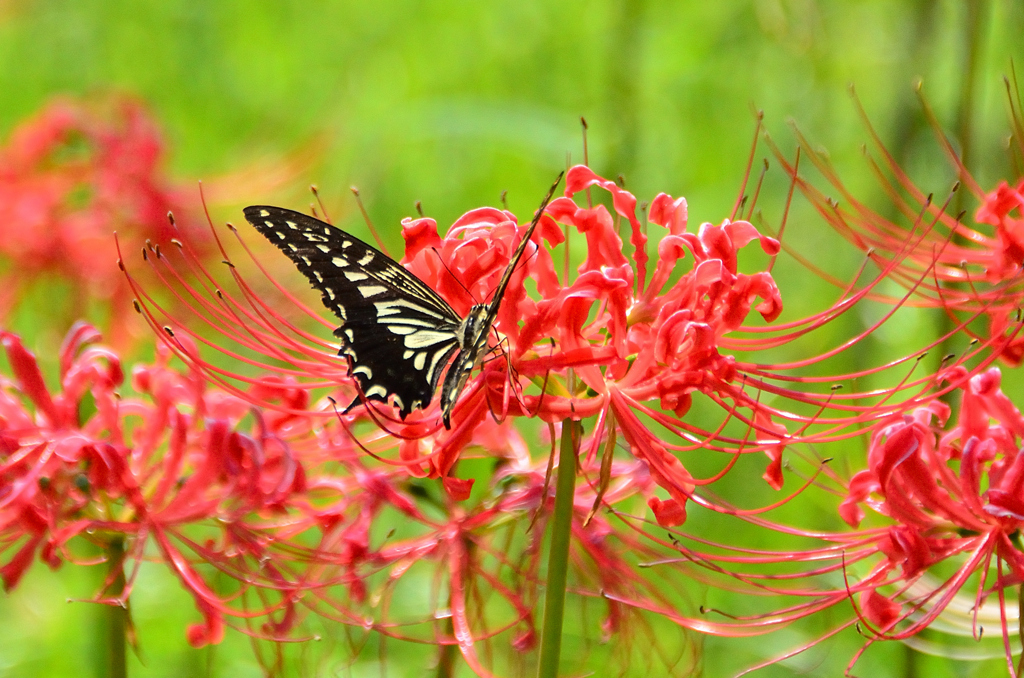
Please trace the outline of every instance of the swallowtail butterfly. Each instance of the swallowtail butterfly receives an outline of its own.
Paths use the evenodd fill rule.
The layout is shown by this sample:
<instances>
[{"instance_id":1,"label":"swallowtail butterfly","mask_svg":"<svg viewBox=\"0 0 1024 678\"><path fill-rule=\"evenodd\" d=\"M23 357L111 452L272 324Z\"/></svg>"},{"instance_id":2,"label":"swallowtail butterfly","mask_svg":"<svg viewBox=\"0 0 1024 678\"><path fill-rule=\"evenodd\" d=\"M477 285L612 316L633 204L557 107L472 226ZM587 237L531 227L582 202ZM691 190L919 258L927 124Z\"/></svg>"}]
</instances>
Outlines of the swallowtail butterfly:
<instances>
[{"instance_id":1,"label":"swallowtail butterfly","mask_svg":"<svg viewBox=\"0 0 1024 678\"><path fill-rule=\"evenodd\" d=\"M511 258L489 303L474 305L464 319L428 285L380 251L340 229L308 215L279 207L256 205L244 208L245 218L272 243L287 255L321 294L324 305L338 316L342 324L333 332L341 341L340 354L348 359L350 375L357 380L365 399L394 403L403 419L414 410L427 407L450 360L442 388L440 405L444 426L450 428L451 412L473 369L481 362L489 347L489 334L510 278L560 181L561 173L550 189Z\"/></svg>"}]
</instances>

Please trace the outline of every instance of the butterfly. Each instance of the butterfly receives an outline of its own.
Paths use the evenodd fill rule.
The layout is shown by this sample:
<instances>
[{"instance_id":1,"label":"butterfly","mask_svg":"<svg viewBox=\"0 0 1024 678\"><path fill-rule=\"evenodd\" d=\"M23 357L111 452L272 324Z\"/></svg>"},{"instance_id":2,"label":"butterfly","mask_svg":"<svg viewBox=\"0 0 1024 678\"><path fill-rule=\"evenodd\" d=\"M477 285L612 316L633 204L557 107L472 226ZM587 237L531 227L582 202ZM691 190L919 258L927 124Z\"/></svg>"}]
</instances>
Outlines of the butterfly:
<instances>
[{"instance_id":1,"label":"butterfly","mask_svg":"<svg viewBox=\"0 0 1024 678\"><path fill-rule=\"evenodd\" d=\"M563 176L559 174L511 257L490 302L474 305L464 319L428 285L382 252L346 232L316 218L284 208L262 205L245 207L245 219L289 258L322 296L323 304L342 320L334 333L342 343L338 354L348 359L349 375L357 380L364 398L394 404L403 420L414 410L428 408L443 373L440 406L444 425L449 430L452 411L474 368L480 364L489 347L489 335L508 283L535 229Z\"/></svg>"}]
</instances>

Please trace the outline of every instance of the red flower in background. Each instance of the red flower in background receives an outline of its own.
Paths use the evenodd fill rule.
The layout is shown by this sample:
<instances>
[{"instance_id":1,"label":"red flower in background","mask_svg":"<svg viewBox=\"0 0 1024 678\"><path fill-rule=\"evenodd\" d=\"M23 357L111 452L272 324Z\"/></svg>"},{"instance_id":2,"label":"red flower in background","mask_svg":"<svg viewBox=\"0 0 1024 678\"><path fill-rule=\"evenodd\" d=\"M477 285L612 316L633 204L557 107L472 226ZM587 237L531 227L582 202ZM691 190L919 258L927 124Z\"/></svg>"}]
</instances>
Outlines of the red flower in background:
<instances>
[{"instance_id":1,"label":"red flower in background","mask_svg":"<svg viewBox=\"0 0 1024 678\"><path fill-rule=\"evenodd\" d=\"M1024 415L1000 389L1001 373L996 367L969 379L955 425L944 430L950 409L939 401L904 418L881 424L874 433L868 456L868 469L858 472L850 482L849 495L840 508L841 515L854 527L864 518L864 505L889 519L893 525L876 542L885 559L862 582L870 585L861 598L864 616L882 638L907 638L930 626L964 592L969 596L978 638L977 618L988 596L998 597L1002 635L1009 637L1005 600L1006 589L1024 583L1024 551L1019 540L1024 521ZM1007 659L1013 672L1011 654L1007 643ZM964 591L973 581L974 589Z\"/></svg>"},{"instance_id":2,"label":"red flower in background","mask_svg":"<svg viewBox=\"0 0 1024 678\"><path fill-rule=\"evenodd\" d=\"M72 320L82 315L94 299L107 307L119 342L124 329L121 325L131 296L118 268L113 233L117 231L124 245L136 251L149 241L166 246L172 238L188 238L196 252L206 252L210 240L205 228L195 232L173 228L167 217L172 210L187 222L190 201L162 175L163 145L154 122L140 103L131 99L113 99L103 106L89 106L66 99L55 100L34 117L18 125L0 152L0 257L8 259L5 289L0 300L0 318L17 304L29 286L45 276L65 281L70 288L71 308L64 309Z\"/></svg>"},{"instance_id":3,"label":"red flower in background","mask_svg":"<svg viewBox=\"0 0 1024 678\"><path fill-rule=\"evenodd\" d=\"M979 223L989 224L996 227L996 244L991 249L992 262L986 269L989 279L994 282L1010 279L1021 275L1024 265L1024 177L1016 187L1010 186L1005 180L993 191L986 194L982 203L975 215L975 220Z\"/></svg>"},{"instance_id":4,"label":"red flower in background","mask_svg":"<svg viewBox=\"0 0 1024 678\"><path fill-rule=\"evenodd\" d=\"M958 182L943 203L937 205L932 195L915 184L885 147L858 102L859 112L881 161L871 166L903 222L880 214L851 194L824 155L798 134L800 149L842 199L842 205L799 174L795 163L790 163L775 146L770 146L779 162L819 213L840 235L890 270L889 277L911 291L907 305L942 308L958 329L998 347L999 357L1012 366L1019 366L1024 358L1024 346L1019 309L1024 303L1024 178L1001 182L994 191L986 191L966 168L927 105L925 112ZM963 193L965 189L979 203L971 224L966 211L958 215L947 212L956 192ZM1009 149L1024 160L1024 143L1019 134L1013 134L1016 144ZM1024 129L1018 108L1011 102L1014 129ZM971 323L978 318L987 320L987 331L978 332ZM818 272L841 288L846 283L832 279L825 270Z\"/></svg>"},{"instance_id":5,"label":"red flower in background","mask_svg":"<svg viewBox=\"0 0 1024 678\"><path fill-rule=\"evenodd\" d=\"M352 476L337 475L338 500L322 512L324 521L337 516L337 528L326 530L322 548L336 555L350 589L346 600L325 589L314 589L316 599L303 601L321 616L356 627L364 627L373 619L374 629L388 638L456 647L477 676L494 676L494 655L502 656L510 646L519 654L536 649L540 618L536 611L542 594L545 527L554 503L554 488L545 480L545 460L531 461L525 442L509 420L502 424L487 421L478 428L474 442L464 450L464 458L500 459L502 463L483 488L475 487L473 497L457 501L439 485L416 479L404 468L351 459L345 463ZM612 597L644 602L660 611L673 608L685 596L658 586L637 564L639 558L655 560L672 554L611 514L592 514L596 488L581 488L576 495L572 528L573 609L592 609L577 628L589 638L632 638L640 634L628 623L637 606L619 604ZM617 479L603 496L607 505L629 505L653 489L648 475L617 461L612 473ZM589 462L580 469L583 475L597 479L599 463Z\"/></svg>"},{"instance_id":6,"label":"red flower in background","mask_svg":"<svg viewBox=\"0 0 1024 678\"><path fill-rule=\"evenodd\" d=\"M509 422L480 424L467 454L504 460L479 501L458 502L419 483L413 467L377 464L362 451L381 437L375 431L354 439L346 427L307 416L256 411L244 400L209 387L203 375L171 369L165 349L154 363L132 368L133 397L119 395L125 385L122 364L115 352L96 344L98 333L81 324L69 334L60 353L60 389L48 389L34 357L12 333L0 335L12 376L0 378L0 577L6 590L14 589L37 558L53 568L96 562L76 556L76 544L84 538L105 549L113 540L124 540L126 584L123 590L106 589L96 600L122 606L130 597L140 562L154 559L166 565L192 597L204 621L187 629L188 640L195 646L220 642L228 622L254 627L248 633L276 640L295 636L304 609L359 629L372 629L390 638L457 646L478 675L491 675L480 649L494 643L528 651L535 644L541 537L555 489L546 482L543 462L531 461L525 441ZM603 599L607 593L671 608L670 600L635 569L638 554L652 559L669 553L612 517L593 513L596 489L582 490L577 497L574 524L579 599L605 607L601 634L630 633L624 621L630 609ZM652 491L648 475L616 463L614 484L601 494L610 506ZM306 410L305 392L279 382L265 381L254 387L262 398ZM426 580L436 586L429 595L403 600L403 591ZM593 459L580 472L595 479L599 472Z\"/></svg>"}]
</instances>

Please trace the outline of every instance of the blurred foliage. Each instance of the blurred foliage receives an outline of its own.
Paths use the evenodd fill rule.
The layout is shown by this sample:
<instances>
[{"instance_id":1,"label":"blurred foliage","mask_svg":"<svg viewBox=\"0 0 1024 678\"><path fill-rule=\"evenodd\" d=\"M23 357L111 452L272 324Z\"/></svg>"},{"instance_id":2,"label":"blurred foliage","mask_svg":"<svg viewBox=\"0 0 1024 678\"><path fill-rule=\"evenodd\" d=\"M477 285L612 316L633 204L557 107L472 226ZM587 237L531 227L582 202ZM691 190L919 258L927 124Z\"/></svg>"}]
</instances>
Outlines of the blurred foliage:
<instances>
[{"instance_id":1,"label":"blurred foliage","mask_svg":"<svg viewBox=\"0 0 1024 678\"><path fill-rule=\"evenodd\" d=\"M767 129L784 150L795 146L785 122L791 117L809 138L827 147L849 187L882 210L886 204L859 154L867 133L847 93L853 82L872 122L897 157L925 189L945 194L953 175L939 154L912 88L917 78L945 128L968 150L968 165L986 187L1010 172L1002 148L1008 123L1001 75L1024 70L1024 11L1020 2L759 0L743 3L600 0L589 2L359 2L234 0L200 3L177 0L5 0L0 3L0 136L59 94L92 97L120 91L144 100L165 132L172 173L180 182L231 176L236 183L216 207L214 221L240 220L240 205L269 201L299 207L309 202L308 183L317 183L335 222L361 230L348 186L356 184L391 251L400 251L399 220L413 213L416 200L443 225L473 206L496 203L506 189L511 210L527 215L558 168L583 160L579 116L589 123L589 163L604 176L623 175L627 187L644 200L661 191L687 196L692 224L724 219L735 201L755 128L753 109L765 110ZM0 602L0 676L103 675L91 638L99 618L92 606L63 600L89 597L98 584L84 568L66 567L55 575L36 567L16 592ZM140 648L132 676L261 675L246 637L232 633L220 647L188 649L182 630L196 613L166 573L144 568L132 605ZM318 648L285 647L293 675L385 675L378 662L386 656L388 676L427 676L431 653L369 642L351 667L344 658L354 642L336 629L322 629ZM793 632L749 641L698 639L698 663L706 676L724 675L806 639ZM1000 662L958 667L893 644L874 648L858 666L861 675L991 675ZM837 675L863 639L854 634L757 675ZM789 312L798 315L829 305L833 290L807 281L807 271L775 269ZM831 254L838 240L796 204L790 234L802 251ZM285 187L258 193L239 178L252 166L272 171L297 153L308 160ZM783 177L769 178L759 202L769 223L777 223L787 188ZM846 250L825 262L839 275L853 273L861 258ZM767 493L753 469L733 489ZM45 303L35 313L22 311L18 323L45 325ZM897 355L905 335L889 336Z\"/></svg>"}]
</instances>

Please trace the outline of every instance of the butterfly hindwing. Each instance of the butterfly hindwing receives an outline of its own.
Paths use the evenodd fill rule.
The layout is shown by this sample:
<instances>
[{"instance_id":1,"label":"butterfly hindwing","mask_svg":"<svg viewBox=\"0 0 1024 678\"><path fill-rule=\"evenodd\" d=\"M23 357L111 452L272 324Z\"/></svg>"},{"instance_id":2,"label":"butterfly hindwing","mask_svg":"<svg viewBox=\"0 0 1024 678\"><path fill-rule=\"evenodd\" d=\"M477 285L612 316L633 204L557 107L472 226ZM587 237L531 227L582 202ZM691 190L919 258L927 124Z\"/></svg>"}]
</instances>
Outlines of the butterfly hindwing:
<instances>
[{"instance_id":1,"label":"butterfly hindwing","mask_svg":"<svg viewBox=\"0 0 1024 678\"><path fill-rule=\"evenodd\" d=\"M427 407L449 358L461 347L457 335L462 320L449 305L422 281L378 250L334 226L304 214L283 208L256 205L244 209L245 217L256 229L288 256L322 295L323 303L339 317L342 323L334 333L343 342L339 354L349 358L351 375L357 379L365 397L387 403L393 399L403 419L413 410Z\"/></svg>"}]
</instances>

